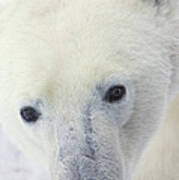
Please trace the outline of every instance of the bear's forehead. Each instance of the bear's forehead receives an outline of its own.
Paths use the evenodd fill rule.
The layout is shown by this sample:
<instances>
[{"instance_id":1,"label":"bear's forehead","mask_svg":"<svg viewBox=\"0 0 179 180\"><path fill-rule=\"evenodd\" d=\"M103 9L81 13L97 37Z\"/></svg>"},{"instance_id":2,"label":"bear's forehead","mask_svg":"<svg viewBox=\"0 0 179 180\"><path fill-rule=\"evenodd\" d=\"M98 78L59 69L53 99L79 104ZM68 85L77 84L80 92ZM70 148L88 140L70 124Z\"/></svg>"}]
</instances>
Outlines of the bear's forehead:
<instances>
[{"instance_id":1,"label":"bear's forehead","mask_svg":"<svg viewBox=\"0 0 179 180\"><path fill-rule=\"evenodd\" d=\"M29 88L29 90L26 88L27 91L44 91L44 88L54 87L50 89L62 86L61 90L69 89L72 90L78 84L79 88L84 87L88 87L90 88L111 74L121 74L119 75L132 78L136 72L145 74L145 69L156 59L147 59L147 54L144 59L143 52L144 46L142 37L138 37L138 44L130 38L130 29L125 30L126 35L121 35L116 29L114 32L112 27L102 30L89 32L82 32L82 34L66 32L62 27L58 30L58 34L54 34L50 31L43 32L40 26L35 29L31 28L26 31L23 29L15 30L11 28L9 33L3 35L3 39L0 43L2 57L5 61L3 67L8 70L10 76L12 76L12 83L15 83L15 86L22 90L25 86ZM74 26L74 31L76 30ZM38 88L33 88L35 86Z\"/></svg>"},{"instance_id":2,"label":"bear's forehead","mask_svg":"<svg viewBox=\"0 0 179 180\"><path fill-rule=\"evenodd\" d=\"M21 87L25 86L30 87L36 85L39 90L47 84L62 84L68 86L72 90L76 83L82 86L90 87L106 77L112 73L116 73L132 78L136 72L145 74L147 68L162 62L156 62L155 58L150 58L158 55L159 51L154 50L158 45L156 41L157 32L153 30L153 26L140 17L141 13L137 13L132 17L131 12L121 8L115 6L115 0L110 4L108 0L103 1L91 1L89 4L79 0L81 4L73 2L70 6L64 7L64 11L55 11L50 13L38 15L34 13L34 17L24 10L15 15L7 26L6 30L1 35L1 40L0 44L1 52L0 56L5 59L4 66L10 73L14 82ZM153 48L148 51L148 47ZM109 5L108 8L105 8L107 4Z\"/></svg>"},{"instance_id":3,"label":"bear's forehead","mask_svg":"<svg viewBox=\"0 0 179 180\"><path fill-rule=\"evenodd\" d=\"M4 36L4 41L5 42L1 41L2 48L1 55L7 59L4 64L14 76L18 76L19 78L28 79L25 83L37 80L39 82L43 82L43 79L50 81L50 77L58 79L66 83L72 81L73 83L75 78L79 80L86 79L94 81L94 77L99 80L111 73L127 73L129 74L136 71L137 66L145 68L148 64L146 60L144 67L143 65L143 61L136 56L132 54L132 49L129 48L130 44L124 45L126 44L118 45L122 43L120 43L114 39L113 43L109 40L105 40L96 35L95 37L89 37L86 39L82 37L76 37L72 36L68 39L69 35L59 38L56 36L50 40L32 31L30 32L24 32L22 31L9 33L7 37ZM15 67L18 65L18 68Z\"/></svg>"},{"instance_id":4,"label":"bear's forehead","mask_svg":"<svg viewBox=\"0 0 179 180\"><path fill-rule=\"evenodd\" d=\"M127 1L119 0L90 0L92 1L84 0L75 0L77 1L69 0L52 0L54 1L48 0L32 0L30 1L24 1L20 3L22 8L26 10L24 11L28 11L29 15L34 17L47 15L54 12L64 12L69 11L71 12L69 13L74 15L79 14L80 11L86 15L89 12L93 13L91 15L92 17L94 13L100 12L108 12L112 10L113 11L126 8L126 10L136 9L140 7L142 3L140 1L136 0Z\"/></svg>"},{"instance_id":5,"label":"bear's forehead","mask_svg":"<svg viewBox=\"0 0 179 180\"><path fill-rule=\"evenodd\" d=\"M149 37L145 34L150 33L148 21L142 20L143 15L133 8L129 8L129 2L124 2L116 0L108 1L110 0L85 1L79 0L75 1L67 0L60 1L54 0L53 3L49 0L45 0L43 4L41 0L33 1L31 2L25 1L12 18L5 31L2 35L5 41L2 45L7 44L8 48L13 50L15 58L17 56L26 56L23 61L31 61L33 64L39 62L45 64L52 64L55 60L55 64L59 63L61 67L74 63L79 65L90 63L96 64L100 61L101 64L106 61L118 61L122 66L126 65L128 66L133 63L135 58L135 64L142 63L143 52L146 50L146 46L155 47L154 37L147 38ZM60 7L55 10L51 6L59 7L57 5ZM136 11L135 16L133 16L132 11ZM59 2L56 5L55 2ZM39 13L43 11L45 13Z\"/></svg>"},{"instance_id":6,"label":"bear's forehead","mask_svg":"<svg viewBox=\"0 0 179 180\"><path fill-rule=\"evenodd\" d=\"M56 12L53 14L49 14L44 17L39 18L36 16L33 18L20 13L16 18L12 19L4 33L2 34L4 42L1 41L2 46L7 45L7 51L13 51L14 61L20 58L27 62L35 64L53 64L54 61L62 67L67 65L73 66L72 63L77 64L80 68L81 64L98 64L99 62L102 64L106 61L118 61L121 66L128 66L132 64L144 63L142 61L143 53L146 49L146 44L150 44L151 48L155 42L152 42L154 38L153 37L149 38L144 33L149 31L145 21L142 28L136 23L140 23L140 17L136 16L131 16L129 12L125 12L125 10L121 9L121 14L115 14L116 11L110 8L104 10L99 8L104 4L99 1L99 7L93 10L83 9L83 5L79 6L79 4L74 7L69 8L65 11L61 12ZM96 5L93 1L92 6ZM70 13L72 9L74 13Z\"/></svg>"}]
</instances>

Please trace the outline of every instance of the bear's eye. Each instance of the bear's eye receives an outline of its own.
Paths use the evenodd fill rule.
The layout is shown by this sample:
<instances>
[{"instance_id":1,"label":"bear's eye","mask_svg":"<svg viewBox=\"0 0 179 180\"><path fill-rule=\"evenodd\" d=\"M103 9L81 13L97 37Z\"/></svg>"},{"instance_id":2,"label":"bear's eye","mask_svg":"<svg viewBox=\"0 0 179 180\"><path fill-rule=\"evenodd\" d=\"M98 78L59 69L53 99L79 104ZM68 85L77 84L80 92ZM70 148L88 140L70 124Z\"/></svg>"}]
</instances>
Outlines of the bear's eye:
<instances>
[{"instance_id":1,"label":"bear's eye","mask_svg":"<svg viewBox=\"0 0 179 180\"><path fill-rule=\"evenodd\" d=\"M27 107L23 107L20 111L20 114L23 119L27 122L36 122L39 118L41 114L40 112L39 112L34 108L30 106L25 106Z\"/></svg>"},{"instance_id":2,"label":"bear's eye","mask_svg":"<svg viewBox=\"0 0 179 180\"><path fill-rule=\"evenodd\" d=\"M113 86L109 88L105 95L104 100L105 101L111 103L113 103L120 100L124 97L126 93L126 89L125 87L121 85L116 85L118 86Z\"/></svg>"}]
</instances>

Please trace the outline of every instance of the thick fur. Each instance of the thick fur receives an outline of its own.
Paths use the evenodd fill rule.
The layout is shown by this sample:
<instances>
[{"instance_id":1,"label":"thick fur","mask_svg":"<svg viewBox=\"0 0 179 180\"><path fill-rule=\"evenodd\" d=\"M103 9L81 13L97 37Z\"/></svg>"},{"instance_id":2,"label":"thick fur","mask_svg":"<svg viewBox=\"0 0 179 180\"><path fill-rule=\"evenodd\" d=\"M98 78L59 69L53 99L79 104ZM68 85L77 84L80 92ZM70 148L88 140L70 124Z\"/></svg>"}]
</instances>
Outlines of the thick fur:
<instances>
[{"instance_id":1,"label":"thick fur","mask_svg":"<svg viewBox=\"0 0 179 180\"><path fill-rule=\"evenodd\" d=\"M170 105L169 111L166 114L166 118L163 122L159 130L155 136L153 138L149 144L144 154L143 155L134 175L133 179L140 180L170 180L168 179L177 180L179 177L179 172L178 174L179 164L179 154L178 156L179 149L179 145L178 141L179 133L178 129L179 123L179 97L177 97Z\"/></svg>"},{"instance_id":2,"label":"thick fur","mask_svg":"<svg viewBox=\"0 0 179 180\"><path fill-rule=\"evenodd\" d=\"M177 138L178 124L177 101L170 105L179 91L179 36L178 32L179 26L179 5L177 0L125 0L75 0L13 0L1 9L0 22L0 105L1 123L17 145L30 156L41 163L51 174L52 180L77 180L81 179L110 180L128 180L132 179L139 180L159 180L178 179L178 166L175 162L178 148ZM104 96L109 88L121 84L126 87L126 97L113 104L104 101ZM36 123L30 123L24 122L18 111L25 106L32 106L43 114ZM171 172L166 172L168 165ZM169 141L165 142L168 137Z\"/></svg>"}]
</instances>

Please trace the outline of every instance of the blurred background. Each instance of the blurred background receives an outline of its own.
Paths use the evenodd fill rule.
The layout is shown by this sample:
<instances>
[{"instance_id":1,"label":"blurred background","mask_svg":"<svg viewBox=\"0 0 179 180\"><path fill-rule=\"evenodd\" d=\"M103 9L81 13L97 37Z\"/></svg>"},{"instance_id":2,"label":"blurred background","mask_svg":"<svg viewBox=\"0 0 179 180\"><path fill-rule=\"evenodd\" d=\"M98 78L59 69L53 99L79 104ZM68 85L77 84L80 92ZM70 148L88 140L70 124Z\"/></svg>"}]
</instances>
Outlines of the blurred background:
<instances>
[{"instance_id":1,"label":"blurred background","mask_svg":"<svg viewBox=\"0 0 179 180\"><path fill-rule=\"evenodd\" d=\"M47 173L37 164L29 159L11 142L7 134L4 133L1 126L0 127L0 180L48 180L50 179Z\"/></svg>"}]
</instances>

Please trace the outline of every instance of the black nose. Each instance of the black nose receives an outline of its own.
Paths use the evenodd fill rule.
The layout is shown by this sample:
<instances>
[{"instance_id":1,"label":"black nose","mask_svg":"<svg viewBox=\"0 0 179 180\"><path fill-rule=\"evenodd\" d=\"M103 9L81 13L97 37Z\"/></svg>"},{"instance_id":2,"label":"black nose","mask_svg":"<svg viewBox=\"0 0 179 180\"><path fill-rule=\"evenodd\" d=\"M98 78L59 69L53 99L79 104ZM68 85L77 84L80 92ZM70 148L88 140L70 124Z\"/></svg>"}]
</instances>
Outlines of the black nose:
<instances>
[{"instance_id":1,"label":"black nose","mask_svg":"<svg viewBox=\"0 0 179 180\"><path fill-rule=\"evenodd\" d=\"M27 107L23 107L20 111L20 114L23 119L27 122L36 122L39 118L41 114L40 112L39 112L34 108L30 106L25 106Z\"/></svg>"}]
</instances>

